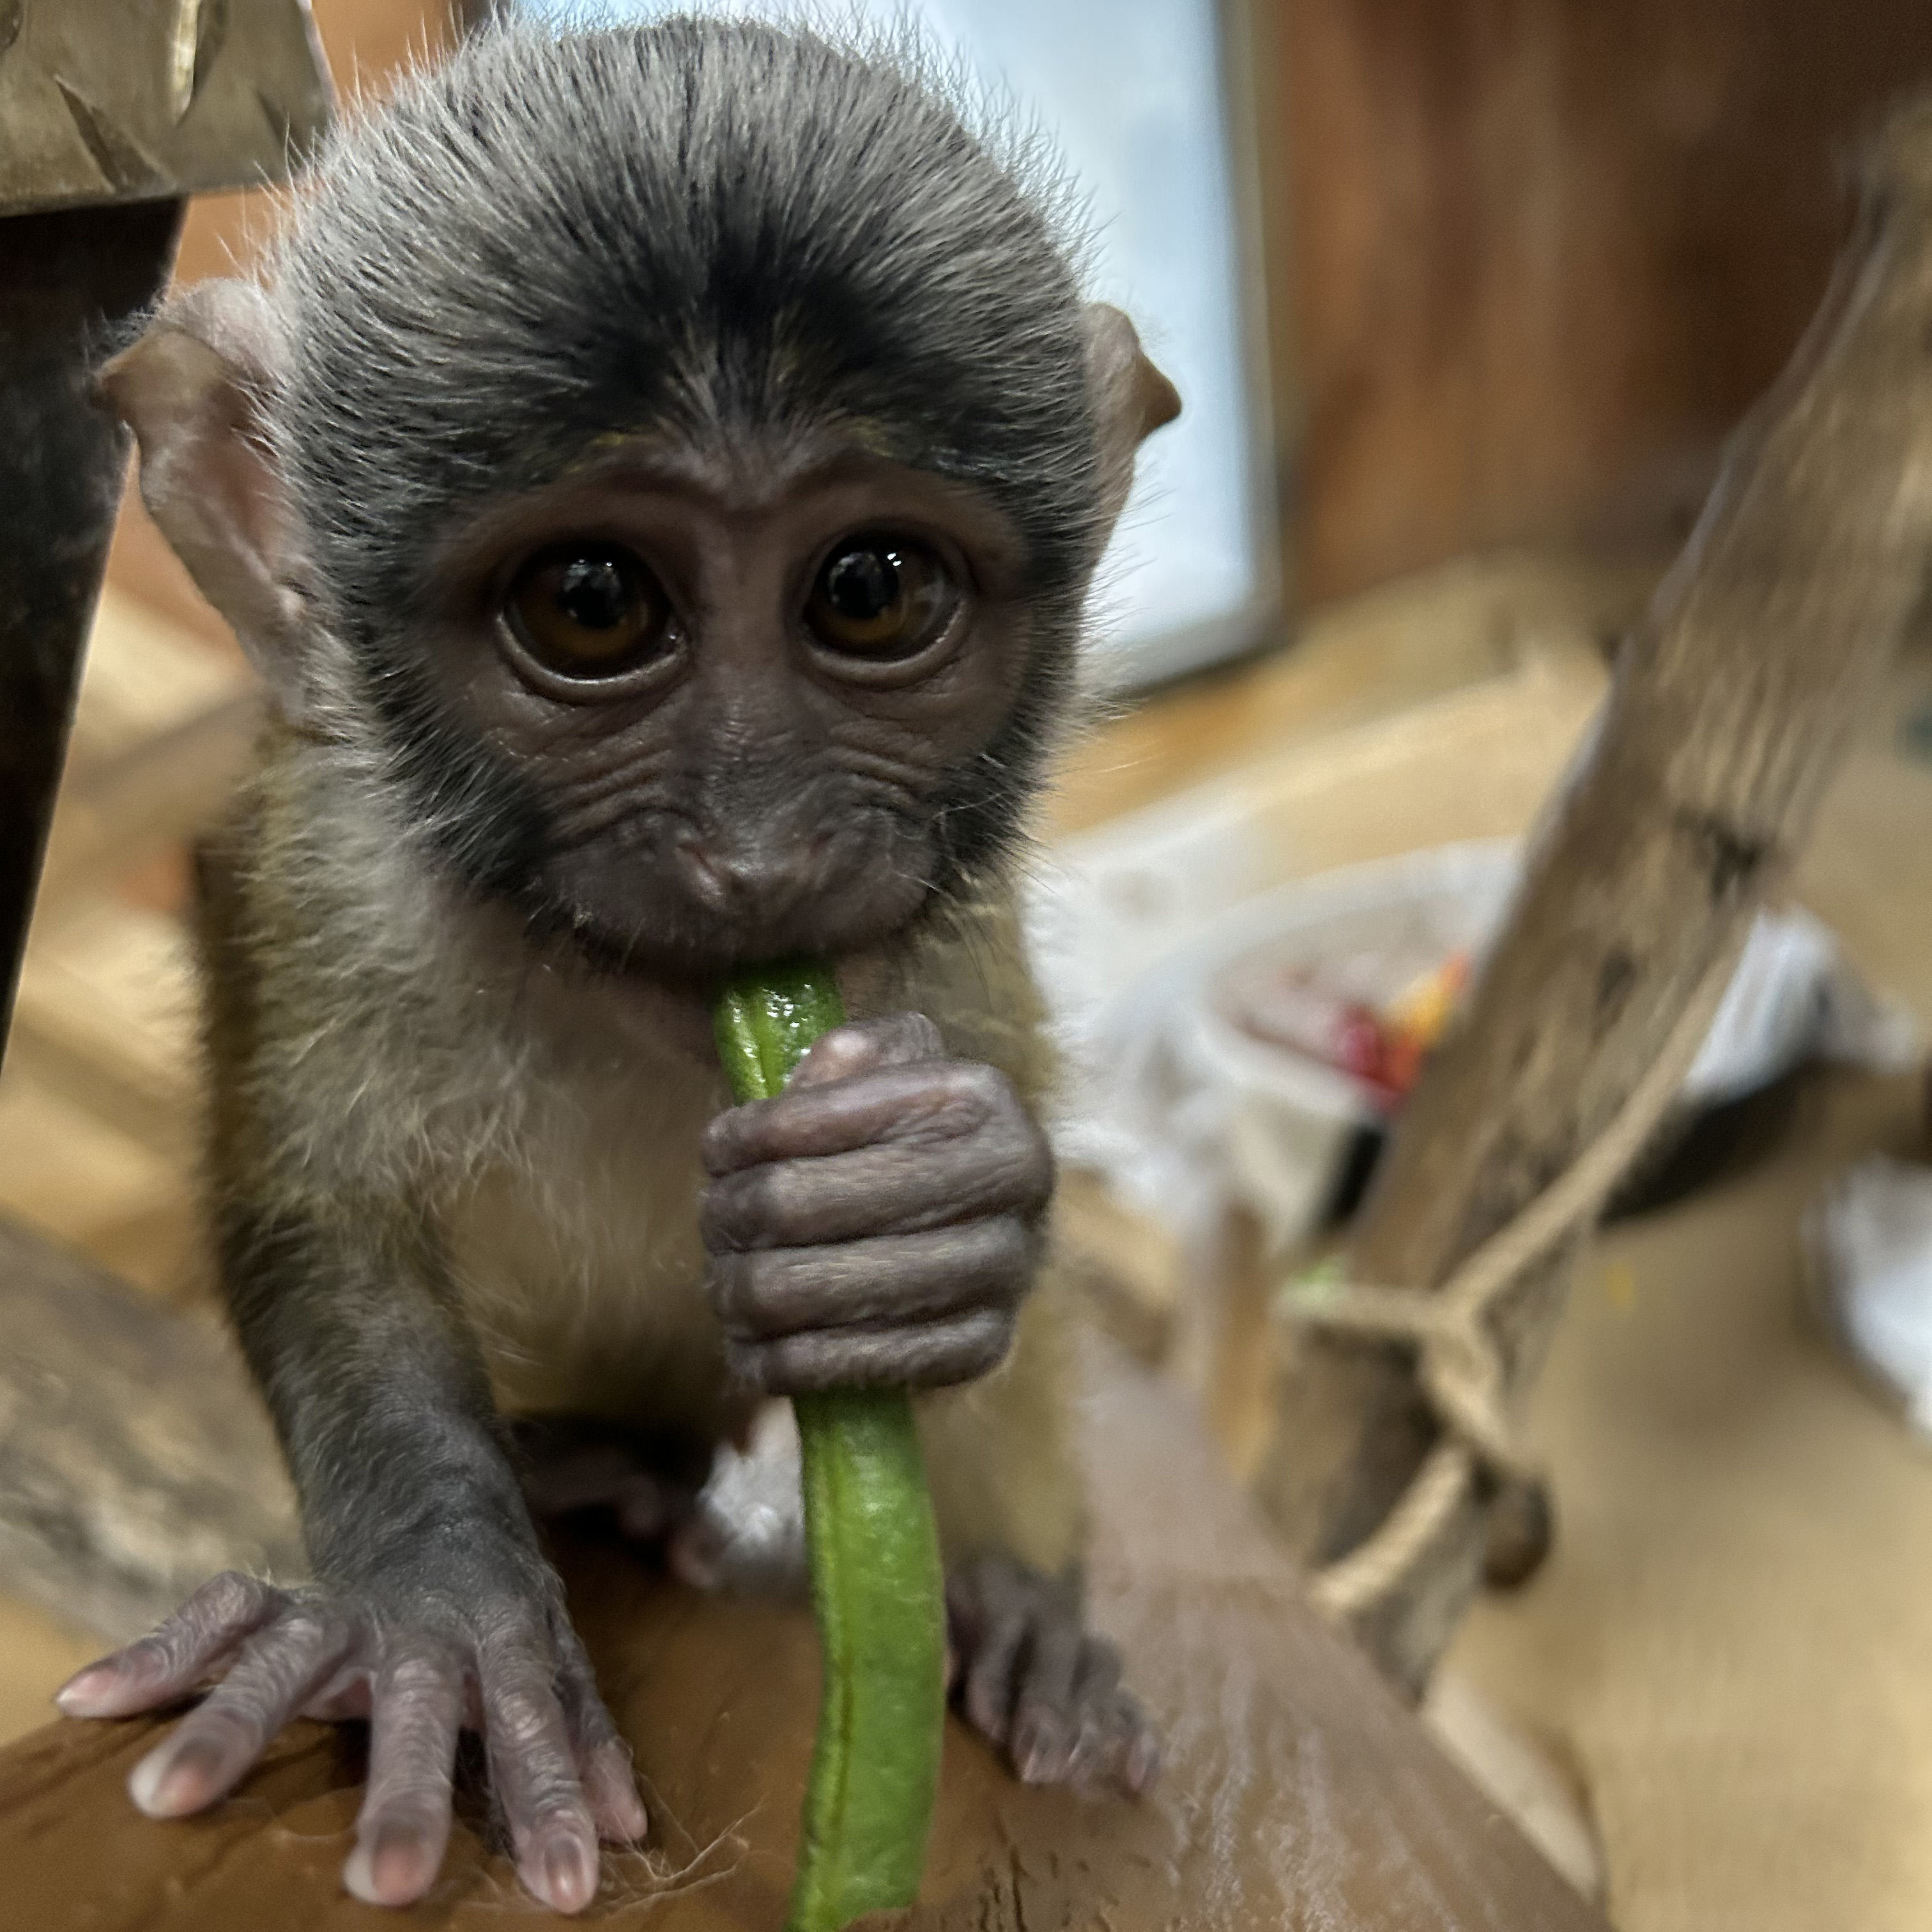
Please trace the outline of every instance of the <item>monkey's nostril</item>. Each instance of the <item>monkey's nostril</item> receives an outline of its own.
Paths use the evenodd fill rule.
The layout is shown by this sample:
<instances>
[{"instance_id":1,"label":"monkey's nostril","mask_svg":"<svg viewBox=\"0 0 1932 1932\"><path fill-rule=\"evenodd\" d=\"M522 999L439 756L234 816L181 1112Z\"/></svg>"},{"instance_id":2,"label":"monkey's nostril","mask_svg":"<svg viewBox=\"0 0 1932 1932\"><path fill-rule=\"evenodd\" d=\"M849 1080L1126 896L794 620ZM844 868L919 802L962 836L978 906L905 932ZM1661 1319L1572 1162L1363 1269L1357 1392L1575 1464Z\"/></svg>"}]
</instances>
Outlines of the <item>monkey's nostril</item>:
<instances>
[{"instance_id":1,"label":"monkey's nostril","mask_svg":"<svg viewBox=\"0 0 1932 1932\"><path fill-rule=\"evenodd\" d=\"M726 868L698 844L686 842L680 848L680 863L694 896L710 910L722 913L734 909L738 901L738 892Z\"/></svg>"},{"instance_id":2,"label":"monkey's nostril","mask_svg":"<svg viewBox=\"0 0 1932 1932\"><path fill-rule=\"evenodd\" d=\"M692 893L710 911L736 916L758 914L769 916L791 907L807 889L809 867L800 862L804 854L721 850L694 840L680 847L680 860Z\"/></svg>"}]
</instances>

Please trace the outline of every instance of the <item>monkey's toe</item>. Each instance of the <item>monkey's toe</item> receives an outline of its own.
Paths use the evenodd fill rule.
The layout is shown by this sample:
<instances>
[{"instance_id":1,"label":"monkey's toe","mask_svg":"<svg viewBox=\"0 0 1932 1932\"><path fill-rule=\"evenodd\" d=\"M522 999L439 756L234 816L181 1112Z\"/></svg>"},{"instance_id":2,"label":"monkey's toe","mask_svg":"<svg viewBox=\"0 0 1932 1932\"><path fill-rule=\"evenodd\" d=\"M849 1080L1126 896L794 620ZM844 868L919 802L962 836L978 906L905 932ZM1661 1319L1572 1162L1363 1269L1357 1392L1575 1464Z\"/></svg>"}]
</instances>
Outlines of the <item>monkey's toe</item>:
<instances>
[{"instance_id":1,"label":"monkey's toe","mask_svg":"<svg viewBox=\"0 0 1932 1932\"><path fill-rule=\"evenodd\" d=\"M1027 1784L1112 1784L1135 1795L1148 1788L1158 1768L1159 1748L1152 1724L1136 1698L1120 1684L1120 1661L1112 1645L1084 1630L1076 1592L1004 1557L991 1557L967 1566L948 1582L948 1610L952 1684L963 1715L1006 1756L1018 1775Z\"/></svg>"}]
</instances>

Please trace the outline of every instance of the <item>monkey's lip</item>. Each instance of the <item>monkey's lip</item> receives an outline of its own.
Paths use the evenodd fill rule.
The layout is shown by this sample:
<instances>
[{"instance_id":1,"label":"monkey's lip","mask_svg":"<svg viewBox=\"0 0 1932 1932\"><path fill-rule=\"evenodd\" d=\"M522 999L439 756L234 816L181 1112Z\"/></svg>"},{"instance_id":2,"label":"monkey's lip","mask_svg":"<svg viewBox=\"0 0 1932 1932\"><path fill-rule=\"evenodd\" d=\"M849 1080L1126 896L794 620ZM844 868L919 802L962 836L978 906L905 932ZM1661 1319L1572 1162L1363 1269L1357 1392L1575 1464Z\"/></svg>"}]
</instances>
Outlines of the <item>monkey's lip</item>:
<instances>
[{"instance_id":1,"label":"monkey's lip","mask_svg":"<svg viewBox=\"0 0 1932 1932\"><path fill-rule=\"evenodd\" d=\"M843 920L818 917L756 933L732 932L721 922L706 921L711 930L688 937L624 932L597 920L572 920L567 932L569 942L580 958L601 976L614 980L646 982L668 993L710 1004L724 981L740 973L806 956L836 960L857 954L871 954L910 936L926 909L922 904L908 918Z\"/></svg>"}]
</instances>

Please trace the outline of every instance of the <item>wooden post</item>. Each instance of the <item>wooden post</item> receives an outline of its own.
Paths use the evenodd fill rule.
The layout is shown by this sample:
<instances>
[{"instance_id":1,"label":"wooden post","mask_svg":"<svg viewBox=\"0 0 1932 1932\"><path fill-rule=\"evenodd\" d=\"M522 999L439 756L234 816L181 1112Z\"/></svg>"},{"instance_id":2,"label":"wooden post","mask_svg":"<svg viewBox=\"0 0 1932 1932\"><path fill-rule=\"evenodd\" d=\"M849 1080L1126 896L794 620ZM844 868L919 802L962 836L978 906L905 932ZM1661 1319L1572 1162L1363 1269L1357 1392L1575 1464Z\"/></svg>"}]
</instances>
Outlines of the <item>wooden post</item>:
<instances>
[{"instance_id":1,"label":"wooden post","mask_svg":"<svg viewBox=\"0 0 1932 1932\"><path fill-rule=\"evenodd\" d=\"M1788 370L1733 437L1719 482L1684 553L1624 650L1604 714L1537 839L1522 891L1461 1029L1428 1070L1403 1119L1356 1239L1350 1272L1360 1282L1432 1289L1574 1163L1620 1114L1704 981L1792 862L1898 640L1921 608L1932 539L1932 101L1897 116L1868 158L1861 220L1820 315ZM1275 1432L1256 1479L1257 1496L1297 1558L1319 1565L1353 1548L1388 1516L1441 1434L1403 1349L1304 1329L1288 1342L1276 1393ZM1490 1505L1479 1482L1396 1588L1357 1624L1382 1665L1418 1688L1475 1588ZM1508 1387L1519 1396L1546 1347L1570 1270L1574 1241L1524 1271L1495 1322Z\"/></svg>"}]
</instances>

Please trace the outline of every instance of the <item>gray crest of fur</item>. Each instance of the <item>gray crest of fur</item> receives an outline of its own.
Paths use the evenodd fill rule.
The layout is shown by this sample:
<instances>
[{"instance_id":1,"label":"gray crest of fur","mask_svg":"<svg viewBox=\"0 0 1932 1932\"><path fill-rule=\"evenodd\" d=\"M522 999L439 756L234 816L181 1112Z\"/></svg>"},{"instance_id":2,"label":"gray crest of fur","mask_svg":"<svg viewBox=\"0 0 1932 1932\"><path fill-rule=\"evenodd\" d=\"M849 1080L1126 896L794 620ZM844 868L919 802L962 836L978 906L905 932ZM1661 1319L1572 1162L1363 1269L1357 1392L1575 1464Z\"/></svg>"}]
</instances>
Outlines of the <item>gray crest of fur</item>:
<instances>
[{"instance_id":1,"label":"gray crest of fur","mask_svg":"<svg viewBox=\"0 0 1932 1932\"><path fill-rule=\"evenodd\" d=\"M1026 542L1035 658L1027 699L976 772L960 773L945 825L953 871L967 871L1004 847L1069 688L1082 603L1100 536L1095 419L1086 381L1078 226L1064 180L1039 144L982 122L904 35L870 43L812 28L684 17L580 32L523 22L489 28L340 134L310 179L269 271L289 362L268 414L332 628L361 662L404 781L430 820L487 836L460 859L480 884L516 873L541 829L506 776L442 730L413 670L407 638L436 542L488 499L556 476L600 436L656 429L704 446L831 422L878 452L985 490L1014 518Z\"/></svg>"}]
</instances>

